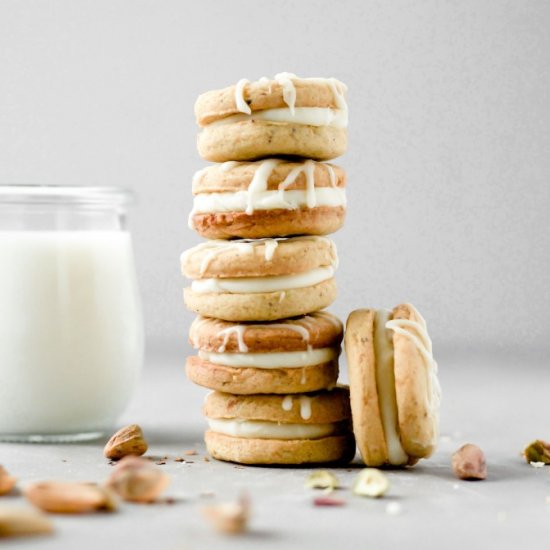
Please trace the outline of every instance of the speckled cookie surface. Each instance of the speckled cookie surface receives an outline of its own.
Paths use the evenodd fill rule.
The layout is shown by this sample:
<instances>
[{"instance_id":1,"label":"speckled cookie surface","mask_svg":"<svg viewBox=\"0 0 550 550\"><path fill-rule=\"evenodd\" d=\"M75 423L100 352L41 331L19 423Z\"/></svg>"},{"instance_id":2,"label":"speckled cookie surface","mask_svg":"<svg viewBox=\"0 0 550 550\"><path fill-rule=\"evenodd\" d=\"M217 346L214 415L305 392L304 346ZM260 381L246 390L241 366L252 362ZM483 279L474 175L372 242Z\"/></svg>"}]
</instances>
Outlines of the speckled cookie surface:
<instances>
[{"instance_id":1,"label":"speckled cookie surface","mask_svg":"<svg viewBox=\"0 0 550 550\"><path fill-rule=\"evenodd\" d=\"M225 162L231 160L254 160L276 156L283 156L309 158L316 160L330 160L344 154L347 148L347 129L329 126L317 126L250 119L226 124L207 126L199 134L197 140L197 146L200 156L207 160L215 162Z\"/></svg>"},{"instance_id":2,"label":"speckled cookie surface","mask_svg":"<svg viewBox=\"0 0 550 550\"><path fill-rule=\"evenodd\" d=\"M294 440L254 439L235 437L210 431L206 431L205 438L207 449L211 456L219 460L245 464L270 465L292 465L330 463L349 463L355 455L355 442L352 434L339 435L316 439Z\"/></svg>"},{"instance_id":3,"label":"speckled cookie surface","mask_svg":"<svg viewBox=\"0 0 550 550\"><path fill-rule=\"evenodd\" d=\"M375 310L363 309L351 312L346 324L345 341L345 350L347 358L351 406L353 422L353 429L359 451L366 465L371 466L380 466L389 462L383 427L380 412L376 379L374 343L374 326Z\"/></svg>"},{"instance_id":4,"label":"speckled cookie surface","mask_svg":"<svg viewBox=\"0 0 550 550\"><path fill-rule=\"evenodd\" d=\"M241 395L260 394L286 394L311 392L333 387L336 383L338 376L338 361L327 362L316 365L298 368L273 368L233 367L212 363L195 356L187 358L186 367L187 376L192 382L209 389Z\"/></svg>"},{"instance_id":5,"label":"speckled cookie surface","mask_svg":"<svg viewBox=\"0 0 550 550\"><path fill-rule=\"evenodd\" d=\"M302 315L321 310L331 305L336 298L337 294L336 281L333 277L315 285L307 287L267 293L196 293L189 287L184 290L184 300L188 309L203 316L216 318L231 321L269 321Z\"/></svg>"},{"instance_id":6,"label":"speckled cookie surface","mask_svg":"<svg viewBox=\"0 0 550 550\"><path fill-rule=\"evenodd\" d=\"M418 347L412 339L395 332L393 336L394 354L394 366L399 427L403 447L409 456L424 458L430 456L435 449L438 436L439 414L439 384L437 378L436 363L427 364ZM410 304L403 304L396 307L392 312L392 319L403 319L424 324L424 320Z\"/></svg>"},{"instance_id":7,"label":"speckled cookie surface","mask_svg":"<svg viewBox=\"0 0 550 550\"><path fill-rule=\"evenodd\" d=\"M203 237L209 239L254 238L254 239L277 236L308 235L326 235L335 232L341 228L345 220L345 207L315 207L313 208L258 210L251 214L243 212L224 212L193 215L192 221L194 230Z\"/></svg>"},{"instance_id":8,"label":"speckled cookie surface","mask_svg":"<svg viewBox=\"0 0 550 550\"><path fill-rule=\"evenodd\" d=\"M348 420L351 416L349 400L349 389L343 386L339 386L330 391L323 391L306 395L298 395L290 397L290 407L283 407L285 396L279 395L234 395L227 393L213 392L208 395L205 401L203 411L207 418L250 420L297 424L320 424L333 423ZM307 409L310 416L304 417L304 399L306 399Z\"/></svg>"},{"instance_id":9,"label":"speckled cookie surface","mask_svg":"<svg viewBox=\"0 0 550 550\"><path fill-rule=\"evenodd\" d=\"M219 278L258 277L288 275L302 273L320 267L337 265L337 255L334 243L329 238L312 236L310 237L297 237L285 239L278 239L269 243L262 241L250 243L239 241L219 241L203 243L183 253L181 259L181 266L183 274L190 279L213 278ZM275 245L270 257L268 246Z\"/></svg>"},{"instance_id":10,"label":"speckled cookie surface","mask_svg":"<svg viewBox=\"0 0 550 550\"><path fill-rule=\"evenodd\" d=\"M242 342L240 346L237 331L231 329L239 325L233 323L211 318L197 317L191 325L189 332L189 342L197 349L213 352L219 351L223 347L224 352L231 353L243 352L242 345L243 343L247 351L252 353L275 352L304 351L310 347L314 349L330 347L339 347L342 339L343 329L342 324L338 318L328 312L317 312L306 316L287 319L273 323L244 323L242 331Z\"/></svg>"}]
</instances>

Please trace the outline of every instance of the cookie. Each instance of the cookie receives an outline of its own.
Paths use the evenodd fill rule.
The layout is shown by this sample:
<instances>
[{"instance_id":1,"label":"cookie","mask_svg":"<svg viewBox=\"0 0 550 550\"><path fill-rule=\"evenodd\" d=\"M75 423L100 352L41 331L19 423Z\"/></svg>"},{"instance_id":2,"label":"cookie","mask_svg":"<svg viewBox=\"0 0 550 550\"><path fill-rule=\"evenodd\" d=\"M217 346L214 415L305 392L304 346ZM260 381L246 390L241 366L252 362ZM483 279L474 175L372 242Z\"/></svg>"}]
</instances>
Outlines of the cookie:
<instances>
[{"instance_id":1,"label":"cookie","mask_svg":"<svg viewBox=\"0 0 550 550\"><path fill-rule=\"evenodd\" d=\"M344 387L338 387L331 391L294 395L255 395L247 396L216 392L212 392L205 401L204 412L210 428L204 435L208 451L216 459L247 464L297 464L332 462L349 462L355 456L355 442L349 426L350 420L349 390Z\"/></svg>"},{"instance_id":2,"label":"cookie","mask_svg":"<svg viewBox=\"0 0 550 550\"><path fill-rule=\"evenodd\" d=\"M277 236L300 235L324 235L337 231L344 222L346 202L345 189L346 177L344 171L338 166L313 161L291 162L278 159L269 159L255 162L229 162L211 166L196 173L193 182L194 206L189 218L189 227L208 239L249 238L253 239Z\"/></svg>"},{"instance_id":3,"label":"cookie","mask_svg":"<svg viewBox=\"0 0 550 550\"><path fill-rule=\"evenodd\" d=\"M193 280L192 285L184 290L184 300L189 309L205 317L212 317L229 321L269 321L302 315L323 309L331 304L336 296L336 285L334 275L338 260L334 243L326 237L313 236L287 238L227 241L210 241L197 246L181 254L182 274Z\"/></svg>"},{"instance_id":4,"label":"cookie","mask_svg":"<svg viewBox=\"0 0 550 550\"><path fill-rule=\"evenodd\" d=\"M198 124L202 129L198 137L198 153L207 160L218 162L233 160L253 160L274 156L287 156L311 158L317 160L328 160L344 154L347 146L347 130L348 114L345 85L333 78L301 78L289 73L281 73L272 80L264 78L252 83L243 78L235 85L219 90L210 91L200 95L195 104L195 113Z\"/></svg>"},{"instance_id":5,"label":"cookie","mask_svg":"<svg viewBox=\"0 0 550 550\"><path fill-rule=\"evenodd\" d=\"M350 314L346 325L345 345L349 374L354 432L359 450L366 465L371 466L391 465L395 466L412 465L420 459L429 457L435 449L438 433L440 390L437 375L437 365L433 357L431 341L427 332L425 320L411 304L401 304L392 311L365 309L356 310Z\"/></svg>"},{"instance_id":6,"label":"cookie","mask_svg":"<svg viewBox=\"0 0 550 550\"><path fill-rule=\"evenodd\" d=\"M317 312L306 316L289 319L279 322L238 324L209 318L199 317L192 323L189 336L191 344L198 349L198 355L187 359L186 372L189 379L198 384L211 389L236 394L285 394L310 392L335 387L338 376L338 358L344 329L338 318L327 312Z\"/></svg>"}]
</instances>

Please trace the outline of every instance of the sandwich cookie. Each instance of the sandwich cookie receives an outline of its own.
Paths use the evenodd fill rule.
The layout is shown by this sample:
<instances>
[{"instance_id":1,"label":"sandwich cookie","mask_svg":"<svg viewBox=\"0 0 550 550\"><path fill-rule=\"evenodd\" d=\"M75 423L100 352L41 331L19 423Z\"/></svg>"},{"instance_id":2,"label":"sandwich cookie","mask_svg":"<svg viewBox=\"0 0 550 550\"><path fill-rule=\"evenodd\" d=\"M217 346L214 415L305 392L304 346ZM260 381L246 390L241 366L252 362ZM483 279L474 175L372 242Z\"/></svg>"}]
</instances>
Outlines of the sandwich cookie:
<instances>
[{"instance_id":1,"label":"sandwich cookie","mask_svg":"<svg viewBox=\"0 0 550 550\"><path fill-rule=\"evenodd\" d=\"M301 315L323 309L331 304L336 296L336 285L334 275L338 260L334 243L326 237L311 236L288 238L227 241L210 241L199 245L183 253L181 259L182 271L185 276L193 280L192 285L184 290L184 297L187 308L205 317L212 317L229 321L268 321Z\"/></svg>"},{"instance_id":2,"label":"sandwich cookie","mask_svg":"<svg viewBox=\"0 0 550 550\"><path fill-rule=\"evenodd\" d=\"M342 155L347 147L348 110L346 100L346 85L333 78L300 78L290 73L280 73L273 79L263 78L252 83L243 78L235 85L219 90L210 91L200 95L195 104L195 113L198 124L202 129L198 137L198 153L205 159L216 162L232 160L252 160L273 156L296 156L322 160L327 160Z\"/></svg>"},{"instance_id":3,"label":"sandwich cookie","mask_svg":"<svg viewBox=\"0 0 550 550\"><path fill-rule=\"evenodd\" d=\"M412 465L420 459L429 457L435 449L438 434L440 391L437 375L437 365L433 357L431 340L427 332L425 320L411 304L401 304L391 311L383 310L361 309L351 313L347 322L345 337L345 347L349 372L354 432L359 450L366 465L371 466L391 465L396 466Z\"/></svg>"},{"instance_id":4,"label":"sandwich cookie","mask_svg":"<svg viewBox=\"0 0 550 550\"><path fill-rule=\"evenodd\" d=\"M260 324L256 323L238 324L209 318L199 317L192 323L189 336L191 344L198 349L198 355L187 358L186 371L189 380L210 389L237 394L281 394L310 392L335 387L338 376L338 359L344 329L339 319L327 312L317 312L306 316L275 322Z\"/></svg>"},{"instance_id":5,"label":"sandwich cookie","mask_svg":"<svg viewBox=\"0 0 550 550\"><path fill-rule=\"evenodd\" d=\"M208 451L216 459L247 464L295 464L337 462L349 462L355 456L355 442L350 427L349 390L343 386L330 391L297 395L261 395L247 396L213 392L205 399L204 412L210 426L204 437Z\"/></svg>"},{"instance_id":6,"label":"sandwich cookie","mask_svg":"<svg viewBox=\"0 0 550 550\"><path fill-rule=\"evenodd\" d=\"M211 166L196 173L193 182L194 206L189 218L189 226L207 239L224 239L236 237L257 239L265 237L295 235L322 235L334 232L343 225L346 203L345 189L346 177L342 169L334 165L307 160L302 162L290 162L279 159L268 159L255 162L243 162L229 161L220 165Z\"/></svg>"}]
</instances>

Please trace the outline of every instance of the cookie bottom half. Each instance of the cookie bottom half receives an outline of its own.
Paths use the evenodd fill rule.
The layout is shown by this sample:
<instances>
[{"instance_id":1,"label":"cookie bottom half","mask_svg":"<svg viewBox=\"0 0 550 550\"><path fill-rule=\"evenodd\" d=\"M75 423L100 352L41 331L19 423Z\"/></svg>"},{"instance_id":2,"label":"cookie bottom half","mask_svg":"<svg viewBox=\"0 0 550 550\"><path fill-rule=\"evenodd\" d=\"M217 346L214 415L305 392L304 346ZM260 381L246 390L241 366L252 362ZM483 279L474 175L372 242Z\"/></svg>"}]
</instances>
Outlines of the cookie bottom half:
<instances>
[{"instance_id":1,"label":"cookie bottom half","mask_svg":"<svg viewBox=\"0 0 550 550\"><path fill-rule=\"evenodd\" d=\"M207 449L211 456L219 460L245 464L268 465L290 465L332 463L348 463L355 457L355 441L352 434L339 435L315 439L278 440L272 439L253 439L234 437L210 431L206 431L205 438Z\"/></svg>"},{"instance_id":2,"label":"cookie bottom half","mask_svg":"<svg viewBox=\"0 0 550 550\"><path fill-rule=\"evenodd\" d=\"M236 211L232 212L204 213L195 214L192 219L194 229L202 236L208 239L216 239L243 238L252 239L301 235L325 235L335 232L342 227L345 217L345 208L324 206L315 208L258 210L251 214Z\"/></svg>"},{"instance_id":3,"label":"cookie bottom half","mask_svg":"<svg viewBox=\"0 0 550 550\"><path fill-rule=\"evenodd\" d=\"M199 133L197 145L199 153L204 159L215 162L254 160L274 156L285 156L310 158L316 160L330 160L343 154L347 147L347 132L345 128L326 126L315 126L282 122L272 122L256 120L245 121L222 124L215 124L207 126Z\"/></svg>"}]
</instances>

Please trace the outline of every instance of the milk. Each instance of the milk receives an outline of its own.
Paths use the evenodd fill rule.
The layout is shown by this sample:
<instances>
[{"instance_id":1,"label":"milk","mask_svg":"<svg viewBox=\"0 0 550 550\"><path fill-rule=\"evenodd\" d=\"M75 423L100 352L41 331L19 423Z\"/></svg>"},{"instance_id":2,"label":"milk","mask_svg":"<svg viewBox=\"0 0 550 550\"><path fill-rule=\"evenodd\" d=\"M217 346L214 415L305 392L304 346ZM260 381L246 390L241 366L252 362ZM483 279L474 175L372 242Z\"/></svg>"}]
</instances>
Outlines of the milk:
<instances>
[{"instance_id":1,"label":"milk","mask_svg":"<svg viewBox=\"0 0 550 550\"><path fill-rule=\"evenodd\" d=\"M14 434L72 434L110 430L133 394L143 360L143 338L142 319L134 266L130 234L123 231L0 231L0 436Z\"/></svg>"}]
</instances>

